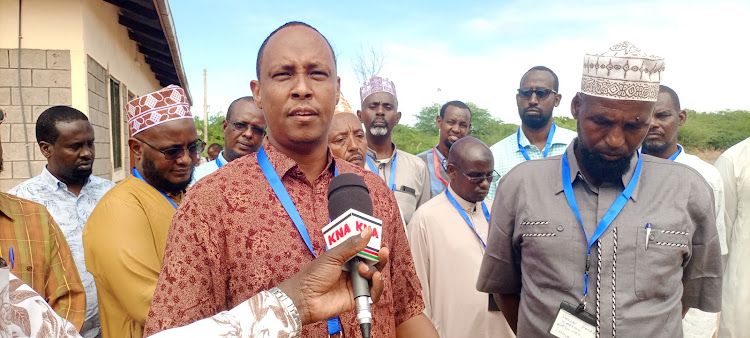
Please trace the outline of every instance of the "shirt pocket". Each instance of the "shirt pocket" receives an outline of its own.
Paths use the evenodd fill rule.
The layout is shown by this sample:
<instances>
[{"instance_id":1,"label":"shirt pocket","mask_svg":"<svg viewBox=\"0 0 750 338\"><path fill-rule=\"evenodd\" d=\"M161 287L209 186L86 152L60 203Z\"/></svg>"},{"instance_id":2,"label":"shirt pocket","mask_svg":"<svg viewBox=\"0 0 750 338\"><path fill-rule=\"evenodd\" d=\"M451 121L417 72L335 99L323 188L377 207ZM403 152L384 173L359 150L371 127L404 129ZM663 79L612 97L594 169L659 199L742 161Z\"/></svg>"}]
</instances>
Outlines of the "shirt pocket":
<instances>
[{"instance_id":1,"label":"shirt pocket","mask_svg":"<svg viewBox=\"0 0 750 338\"><path fill-rule=\"evenodd\" d=\"M636 239L636 257L634 262L635 290L637 298L643 300L657 298L665 299L673 295L681 283L683 274L682 267L685 257L689 252L689 233L677 230L671 230L653 227L648 237L648 247L646 248L647 229L638 227Z\"/></svg>"},{"instance_id":2,"label":"shirt pocket","mask_svg":"<svg viewBox=\"0 0 750 338\"><path fill-rule=\"evenodd\" d=\"M522 266L526 269L533 269L533 273L528 270L522 272L533 276L535 284L541 288L557 289L563 291L568 291L572 289L574 282L574 274L571 270L572 266L579 265L585 262L585 256L577 255L572 249L570 233L573 229L570 225L552 224L545 221L527 221L519 223ZM582 257L580 261L576 261L576 257ZM583 281L583 272L579 276Z\"/></svg>"}]
</instances>

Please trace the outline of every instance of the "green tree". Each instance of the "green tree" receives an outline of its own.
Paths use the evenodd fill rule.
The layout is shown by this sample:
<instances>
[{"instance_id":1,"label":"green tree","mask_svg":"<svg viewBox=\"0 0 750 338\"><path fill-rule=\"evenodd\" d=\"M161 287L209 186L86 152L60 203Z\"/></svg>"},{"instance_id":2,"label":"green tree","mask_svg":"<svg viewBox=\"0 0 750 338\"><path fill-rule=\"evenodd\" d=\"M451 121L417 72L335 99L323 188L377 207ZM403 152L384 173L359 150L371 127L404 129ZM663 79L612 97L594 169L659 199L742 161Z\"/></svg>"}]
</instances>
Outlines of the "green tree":
<instances>
[{"instance_id":1,"label":"green tree","mask_svg":"<svg viewBox=\"0 0 750 338\"><path fill-rule=\"evenodd\" d=\"M569 117L562 117L554 116L553 119L555 124L560 127L575 131L577 130L577 120L574 119Z\"/></svg>"},{"instance_id":2,"label":"green tree","mask_svg":"<svg viewBox=\"0 0 750 338\"><path fill-rule=\"evenodd\" d=\"M208 120L208 137L203 135L204 129L204 124L203 119L197 116L194 116L194 120L196 128L197 129L199 138L206 142L206 148L202 154L201 152L201 156L207 156L206 151L209 145L213 143L217 143L224 147L224 134L222 128L223 122L225 119L225 115L223 112L219 112L219 114L215 115L209 115Z\"/></svg>"},{"instance_id":3,"label":"green tree","mask_svg":"<svg viewBox=\"0 0 750 338\"><path fill-rule=\"evenodd\" d=\"M472 126L469 134L476 137L489 146L499 141L514 132L518 126L513 124L506 124L500 119L491 116L487 109L480 107L473 103L469 102L467 104L470 108L472 112ZM413 146L414 153L418 153L427 149L435 145L439 139L437 126L435 120L439 113L440 104L434 104L422 108L416 117L417 121L412 130L421 134L422 139L418 140L414 139L418 134L410 133L408 146L403 146L398 143L399 147L406 147L405 151ZM394 140L396 135L394 130Z\"/></svg>"}]
</instances>

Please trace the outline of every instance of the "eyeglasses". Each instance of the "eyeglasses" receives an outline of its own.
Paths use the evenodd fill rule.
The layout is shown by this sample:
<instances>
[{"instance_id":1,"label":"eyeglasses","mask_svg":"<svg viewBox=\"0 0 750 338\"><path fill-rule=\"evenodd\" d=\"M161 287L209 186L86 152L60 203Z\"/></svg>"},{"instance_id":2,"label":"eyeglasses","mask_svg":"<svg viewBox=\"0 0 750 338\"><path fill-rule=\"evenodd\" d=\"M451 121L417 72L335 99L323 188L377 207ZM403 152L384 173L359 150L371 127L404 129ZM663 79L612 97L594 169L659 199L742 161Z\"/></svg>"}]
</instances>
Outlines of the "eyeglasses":
<instances>
[{"instance_id":1,"label":"eyeglasses","mask_svg":"<svg viewBox=\"0 0 750 338\"><path fill-rule=\"evenodd\" d=\"M252 133L256 135L262 136L265 135L266 131L264 129L257 126L242 122L234 122L229 120L225 120L231 124L234 129L242 133L247 132L248 128L252 128Z\"/></svg>"},{"instance_id":2,"label":"eyeglasses","mask_svg":"<svg viewBox=\"0 0 750 338\"><path fill-rule=\"evenodd\" d=\"M486 180L491 183L498 181L500 179L500 175L494 170L493 169L493 174L489 175L470 176L465 173L454 163L448 163L451 164L457 169L466 177L468 178L471 183L476 185L480 184L485 180Z\"/></svg>"},{"instance_id":3,"label":"eyeglasses","mask_svg":"<svg viewBox=\"0 0 750 338\"><path fill-rule=\"evenodd\" d=\"M173 147L165 149L160 149L138 138L134 138L145 144L164 155L166 160L176 160L182 157L186 149L182 147ZM196 142L188 146L187 150L190 156L196 156L204 150L206 143L199 139Z\"/></svg>"},{"instance_id":4,"label":"eyeglasses","mask_svg":"<svg viewBox=\"0 0 750 338\"><path fill-rule=\"evenodd\" d=\"M528 88L519 88L518 90L518 94L522 97L528 99L535 93L538 99L544 99L548 97L551 93L557 94L557 92L551 89L543 88L536 89Z\"/></svg>"}]
</instances>

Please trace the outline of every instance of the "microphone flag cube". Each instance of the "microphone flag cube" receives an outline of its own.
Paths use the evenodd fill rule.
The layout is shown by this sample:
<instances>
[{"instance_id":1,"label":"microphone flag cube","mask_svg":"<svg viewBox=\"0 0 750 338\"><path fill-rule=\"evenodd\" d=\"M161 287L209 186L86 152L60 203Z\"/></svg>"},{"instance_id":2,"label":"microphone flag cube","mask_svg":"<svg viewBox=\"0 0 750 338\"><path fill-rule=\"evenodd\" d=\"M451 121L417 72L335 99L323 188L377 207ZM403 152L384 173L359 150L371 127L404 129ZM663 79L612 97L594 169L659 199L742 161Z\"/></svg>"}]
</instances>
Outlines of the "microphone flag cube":
<instances>
[{"instance_id":1,"label":"microphone flag cube","mask_svg":"<svg viewBox=\"0 0 750 338\"><path fill-rule=\"evenodd\" d=\"M353 236L357 236L368 227L373 229L372 235L366 247L356 255L362 259L367 264L373 265L379 263L379 251L381 246L382 226L382 221L376 218L353 209L349 209L331 222L322 229L327 248L329 250L335 247L349 238Z\"/></svg>"}]
</instances>

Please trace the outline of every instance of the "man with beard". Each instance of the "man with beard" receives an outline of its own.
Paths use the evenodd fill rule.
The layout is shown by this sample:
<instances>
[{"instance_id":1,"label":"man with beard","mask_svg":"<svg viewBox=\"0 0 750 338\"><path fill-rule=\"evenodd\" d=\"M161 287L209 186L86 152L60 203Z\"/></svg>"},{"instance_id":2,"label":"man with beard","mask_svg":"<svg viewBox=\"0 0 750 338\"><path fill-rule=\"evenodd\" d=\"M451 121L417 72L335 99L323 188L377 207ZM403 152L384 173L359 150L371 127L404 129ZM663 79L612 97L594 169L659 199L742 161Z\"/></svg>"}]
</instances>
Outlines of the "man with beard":
<instances>
[{"instance_id":1,"label":"man with beard","mask_svg":"<svg viewBox=\"0 0 750 338\"><path fill-rule=\"evenodd\" d=\"M429 173L424 162L416 156L397 149L392 140L392 131L401 118L401 114L398 110L398 103L395 86L390 79L374 76L365 82L360 88L361 104L361 110L356 111L358 116L365 126L368 147L366 161L368 168L385 180L387 185L394 193L407 224L416 209L431 198Z\"/></svg>"},{"instance_id":2,"label":"man with beard","mask_svg":"<svg viewBox=\"0 0 750 338\"><path fill-rule=\"evenodd\" d=\"M493 155L484 143L473 137L465 137L456 141L450 149L447 166L451 180L449 186L444 192L433 198L417 210L409 224L409 237L416 270L422 284L422 295L425 302L425 313L432 321L441 337L514 337L513 333L502 315L495 307L488 312L488 294L477 291L475 285L485 247L488 232L489 212L487 205L493 202L485 200L491 182L500 178L493 169Z\"/></svg>"},{"instance_id":3,"label":"man with beard","mask_svg":"<svg viewBox=\"0 0 750 338\"><path fill-rule=\"evenodd\" d=\"M240 157L257 151L260 147L265 134L266 126L265 118L262 111L257 107L251 95L237 99L232 102L227 110L226 118L223 122L222 129L224 133L225 149L220 151L213 160L196 168L193 174L193 184L202 178L210 174L232 161Z\"/></svg>"},{"instance_id":4,"label":"man with beard","mask_svg":"<svg viewBox=\"0 0 750 338\"><path fill-rule=\"evenodd\" d=\"M722 264L711 189L698 172L683 164L639 154L637 149L648 132L664 68L663 59L643 53L627 41L611 47L606 53L585 55L581 92L571 102L572 116L577 119L578 136L563 155L522 163L508 173L500 182L492 212L488 242L477 283L478 290L493 293L510 325L522 337L573 336L573 331L604 337L682 337L681 318L690 307L709 312L718 312L721 304Z\"/></svg>"},{"instance_id":5,"label":"man with beard","mask_svg":"<svg viewBox=\"0 0 750 338\"><path fill-rule=\"evenodd\" d=\"M417 155L425 162L430 177L431 197L436 196L446 189L451 179L446 170L446 160L450 149L454 142L467 135L471 127L471 110L466 104L460 101L449 101L440 108L439 114L436 118L436 122L439 132L439 140L436 146Z\"/></svg>"},{"instance_id":6,"label":"man with beard","mask_svg":"<svg viewBox=\"0 0 750 338\"><path fill-rule=\"evenodd\" d=\"M687 116L686 111L680 108L679 98L673 89L660 84L658 97L655 107L653 116L648 134L642 144L642 153L670 160L687 165L698 171L712 188L714 196L714 205L716 226L721 246L721 252L723 256L727 254L726 233L725 226L724 187L721 176L716 168L710 164L693 155L686 153L678 142L678 129L686 122ZM687 337L712 337L717 327L717 314L703 312L697 309L690 309L683 320L683 331Z\"/></svg>"},{"instance_id":7,"label":"man with beard","mask_svg":"<svg viewBox=\"0 0 750 338\"><path fill-rule=\"evenodd\" d=\"M83 337L95 337L99 335L100 329L96 288L93 277L86 269L82 239L83 228L89 216L100 199L115 184L111 181L91 175L95 155L93 127L83 113L71 107L63 106L54 106L41 113L36 122L36 137L42 154L48 161L41 174L26 181L11 189L9 193L44 205L60 227L68 243L86 293L86 316L81 333Z\"/></svg>"},{"instance_id":8,"label":"man with beard","mask_svg":"<svg viewBox=\"0 0 750 338\"><path fill-rule=\"evenodd\" d=\"M517 91L516 98L518 110L522 123L516 133L512 134L490 147L495 159L495 169L502 177L518 164L528 160L543 158L562 154L570 142L577 136L575 132L555 125L552 116L553 109L559 105L562 97L558 92L559 88L559 81L557 75L550 69L544 66L537 66L528 70L521 79L520 87ZM498 183L496 181L490 188L487 198L494 199Z\"/></svg>"},{"instance_id":9,"label":"man with beard","mask_svg":"<svg viewBox=\"0 0 750 338\"><path fill-rule=\"evenodd\" d=\"M267 137L259 151L236 160L196 184L175 216L171 226L163 265L146 326L146 335L191 322L230 309L255 294L269 289L288 278L325 252L326 245L321 229L329 223L327 192L332 181L337 174L353 173L365 180L373 205L373 216L383 221L382 245L389 248L389 264L382 270L382 279L386 287L379 302L372 306L372 337L437 337L434 327L422 312L424 307L406 236L402 229L395 198L379 176L333 156L328 147L327 136L339 93L340 84L333 51L325 37L312 27L300 22L290 22L273 31L260 46L256 63L257 79L250 82L255 100L264 113L268 126ZM350 311L333 318L319 318L302 329L301 337L359 337L360 332L355 313Z\"/></svg>"},{"instance_id":10,"label":"man with beard","mask_svg":"<svg viewBox=\"0 0 750 338\"><path fill-rule=\"evenodd\" d=\"M9 269L9 273L17 277L32 288L41 296L58 315L72 323L78 331L82 328L86 313L86 295L73 256L62 232L46 208L41 204L6 193L0 192L0 254ZM23 316L14 316L12 309L0 299L0 315L4 324L11 319ZM0 143L0 172L2 172L2 147ZM5 113L0 109L0 125L5 117Z\"/></svg>"},{"instance_id":11,"label":"man with beard","mask_svg":"<svg viewBox=\"0 0 750 338\"><path fill-rule=\"evenodd\" d=\"M367 148L367 143L363 129L360 121L351 109L347 101L341 96L336 108L328 135L328 144L333 155L365 169L365 160Z\"/></svg>"},{"instance_id":12,"label":"man with beard","mask_svg":"<svg viewBox=\"0 0 750 338\"><path fill-rule=\"evenodd\" d=\"M127 103L128 121L131 137L128 144L136 159L132 174L112 188L100 201L89 218L83 232L86 266L94 277L98 293L102 336L107 337L142 337L145 322L159 275L171 219L183 198L184 191L191 179L192 172L199 153L203 151L205 143L198 138L185 93L181 87L171 85L156 92L144 95Z\"/></svg>"}]
</instances>

